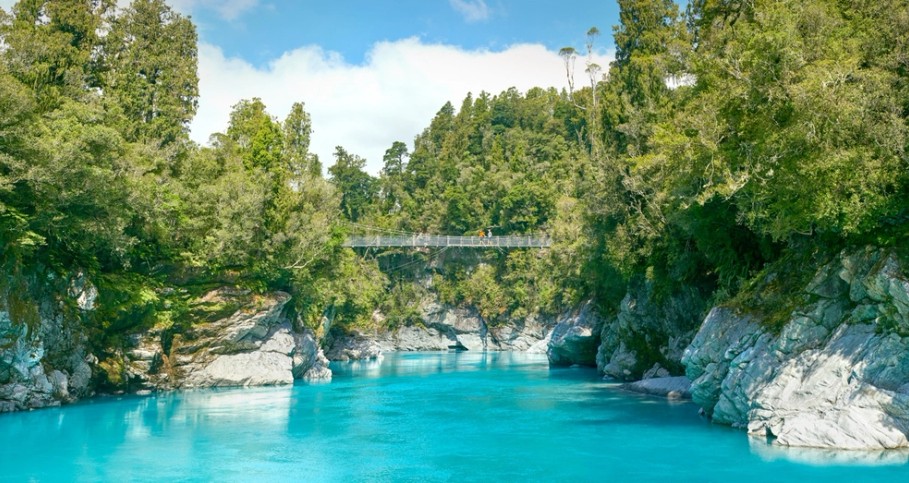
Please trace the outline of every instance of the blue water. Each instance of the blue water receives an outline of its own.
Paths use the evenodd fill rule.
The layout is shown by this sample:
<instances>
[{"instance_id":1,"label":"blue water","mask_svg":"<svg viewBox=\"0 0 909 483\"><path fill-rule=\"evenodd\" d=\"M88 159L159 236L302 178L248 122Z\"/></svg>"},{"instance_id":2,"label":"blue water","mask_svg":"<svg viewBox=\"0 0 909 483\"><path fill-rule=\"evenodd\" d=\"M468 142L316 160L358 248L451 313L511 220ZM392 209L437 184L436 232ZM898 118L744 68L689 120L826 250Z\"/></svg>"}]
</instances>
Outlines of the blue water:
<instances>
[{"instance_id":1,"label":"blue water","mask_svg":"<svg viewBox=\"0 0 909 483\"><path fill-rule=\"evenodd\" d=\"M62 408L0 415L0 481L146 481L168 479L184 481L644 481L766 482L909 481L909 454L904 452L846 453L778 449L746 437L745 433L709 423L698 416L695 405L635 395L600 381L592 369L548 369L545 357L517 353L463 353L388 354L382 363L342 363L333 365L334 379L330 384L298 384L292 387L193 391L146 397L103 398Z\"/></svg>"}]
</instances>

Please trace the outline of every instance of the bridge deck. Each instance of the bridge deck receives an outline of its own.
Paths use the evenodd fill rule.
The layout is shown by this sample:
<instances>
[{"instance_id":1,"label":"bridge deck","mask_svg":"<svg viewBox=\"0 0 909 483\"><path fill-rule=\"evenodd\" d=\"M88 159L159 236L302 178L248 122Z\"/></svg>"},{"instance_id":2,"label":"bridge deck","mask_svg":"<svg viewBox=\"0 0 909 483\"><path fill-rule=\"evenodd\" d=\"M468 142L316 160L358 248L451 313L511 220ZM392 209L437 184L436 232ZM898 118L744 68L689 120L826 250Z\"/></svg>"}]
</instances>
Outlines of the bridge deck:
<instances>
[{"instance_id":1,"label":"bridge deck","mask_svg":"<svg viewBox=\"0 0 909 483\"><path fill-rule=\"evenodd\" d=\"M456 247L479 248L544 248L551 246L551 241L548 237L528 236L494 236L490 237L468 236L424 235L404 235L400 236L371 235L367 236L351 236L345 241L344 246L351 247Z\"/></svg>"}]
</instances>

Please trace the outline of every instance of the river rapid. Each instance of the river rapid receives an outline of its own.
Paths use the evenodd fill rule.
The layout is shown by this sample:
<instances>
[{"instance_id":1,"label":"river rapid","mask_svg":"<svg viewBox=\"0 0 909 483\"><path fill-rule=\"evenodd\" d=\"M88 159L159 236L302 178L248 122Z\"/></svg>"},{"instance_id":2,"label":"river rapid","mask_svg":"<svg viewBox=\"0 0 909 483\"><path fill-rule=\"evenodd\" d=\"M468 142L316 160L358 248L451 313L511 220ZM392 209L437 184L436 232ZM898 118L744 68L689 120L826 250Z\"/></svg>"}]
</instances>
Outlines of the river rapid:
<instances>
[{"instance_id":1,"label":"river rapid","mask_svg":"<svg viewBox=\"0 0 909 483\"><path fill-rule=\"evenodd\" d=\"M904 482L909 478L909 452L835 452L774 447L731 428L711 424L699 416L696 405L634 394L600 380L594 370L583 368L549 369L546 356L520 353L388 353L381 362L332 362L333 382L262 388L185 391L146 396L104 397L66 407L0 415L0 481L152 481L166 479L189 481L665 481L745 482L749 481Z\"/></svg>"}]
</instances>

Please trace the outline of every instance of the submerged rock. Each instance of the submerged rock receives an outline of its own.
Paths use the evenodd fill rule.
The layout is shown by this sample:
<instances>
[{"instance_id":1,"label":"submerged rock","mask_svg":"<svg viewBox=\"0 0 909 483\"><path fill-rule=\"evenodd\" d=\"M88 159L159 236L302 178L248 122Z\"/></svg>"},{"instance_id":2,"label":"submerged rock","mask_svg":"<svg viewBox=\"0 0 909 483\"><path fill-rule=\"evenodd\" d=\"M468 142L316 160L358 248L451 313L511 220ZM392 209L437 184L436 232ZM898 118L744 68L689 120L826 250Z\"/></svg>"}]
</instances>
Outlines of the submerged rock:
<instances>
[{"instance_id":1,"label":"submerged rock","mask_svg":"<svg viewBox=\"0 0 909 483\"><path fill-rule=\"evenodd\" d=\"M639 381L624 384L623 387L632 391L651 395L662 396L672 399L691 399L690 387L692 382L685 376L678 376L676 377L661 377L646 379Z\"/></svg>"},{"instance_id":2,"label":"submerged rock","mask_svg":"<svg viewBox=\"0 0 909 483\"><path fill-rule=\"evenodd\" d=\"M877 449L909 447L909 337L902 335L909 333L909 287L896 256L877 250L868 250L845 256L820 269L805 291L815 300L796 310L779 334L768 332L751 316L726 308L717 308L711 311L683 358L688 376L692 381L691 396L714 421L748 429L751 434L770 438L776 445L849 449Z\"/></svg>"}]
</instances>

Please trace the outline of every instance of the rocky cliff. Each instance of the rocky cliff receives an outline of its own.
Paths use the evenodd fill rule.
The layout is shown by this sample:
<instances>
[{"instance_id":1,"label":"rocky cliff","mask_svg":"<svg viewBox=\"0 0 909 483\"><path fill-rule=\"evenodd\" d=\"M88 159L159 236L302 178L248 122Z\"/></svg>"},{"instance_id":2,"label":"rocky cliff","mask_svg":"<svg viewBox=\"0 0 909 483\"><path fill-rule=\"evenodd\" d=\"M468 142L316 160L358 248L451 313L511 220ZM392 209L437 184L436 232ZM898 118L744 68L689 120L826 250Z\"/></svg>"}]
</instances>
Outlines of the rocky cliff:
<instances>
[{"instance_id":1,"label":"rocky cliff","mask_svg":"<svg viewBox=\"0 0 909 483\"><path fill-rule=\"evenodd\" d=\"M615 315L605 320L599 333L600 343L596 355L596 365L605 376L614 379L628 381L655 376L683 375L684 371L681 361L684 351L696 333L706 308L705 297L694 287L680 287L672 293L658 296L654 292L654 287L648 282L636 282L631 284Z\"/></svg>"},{"instance_id":2,"label":"rocky cliff","mask_svg":"<svg viewBox=\"0 0 909 483\"><path fill-rule=\"evenodd\" d=\"M291 296L282 292L260 295L229 287L212 290L193 303L229 308L226 314L208 319L192 320L182 327L155 327L128 335L125 346L95 348L106 354L100 359L89 353L82 317L93 310L97 291L88 283L76 278L69 295L77 306L77 313L62 311L58 304L44 303L39 312L39 318L30 324L13 322L8 311L0 310L0 412L53 406L92 395L97 390L104 392L169 390L178 388L291 384L295 379L326 380L331 378L331 372L312 330L295 328L284 309Z\"/></svg>"},{"instance_id":3,"label":"rocky cliff","mask_svg":"<svg viewBox=\"0 0 909 483\"><path fill-rule=\"evenodd\" d=\"M75 304L74 311L69 314L63 305L53 300L46 300L36 308L34 321L13 321L8 308L0 311L0 412L4 412L53 406L92 395L91 379L92 375L91 365L98 360L87 352L86 341L79 319L83 312L92 310L97 294L96 289L81 276L76 276L69 283L69 297Z\"/></svg>"},{"instance_id":4,"label":"rocky cliff","mask_svg":"<svg viewBox=\"0 0 909 483\"><path fill-rule=\"evenodd\" d=\"M687 375L692 381L691 396L714 421L748 429L752 435L769 438L777 445L856 449L877 449L909 446L909 281L897 256L885 250L867 249L839 257L819 270L801 294L792 294L805 300L791 315L779 331L771 330L761 316L727 307L713 308L683 357Z\"/></svg>"},{"instance_id":5,"label":"rocky cliff","mask_svg":"<svg viewBox=\"0 0 909 483\"><path fill-rule=\"evenodd\" d=\"M287 293L278 292L254 297L244 291L228 288L222 288L205 294L200 303L233 303L237 308L231 315L210 321L199 321L175 334L165 329L155 329L134 335L131 339L132 345L125 351L122 378L131 390L290 384L296 379L315 380L332 378L327 362L310 329L295 330L292 323L285 315L284 306L291 299Z\"/></svg>"},{"instance_id":6,"label":"rocky cliff","mask_svg":"<svg viewBox=\"0 0 909 483\"><path fill-rule=\"evenodd\" d=\"M550 364L554 366L581 365L596 365L597 348L600 340L600 332L604 322L591 301L587 301L579 307L568 311L560 317L549 338L547 346L547 353Z\"/></svg>"}]
</instances>

